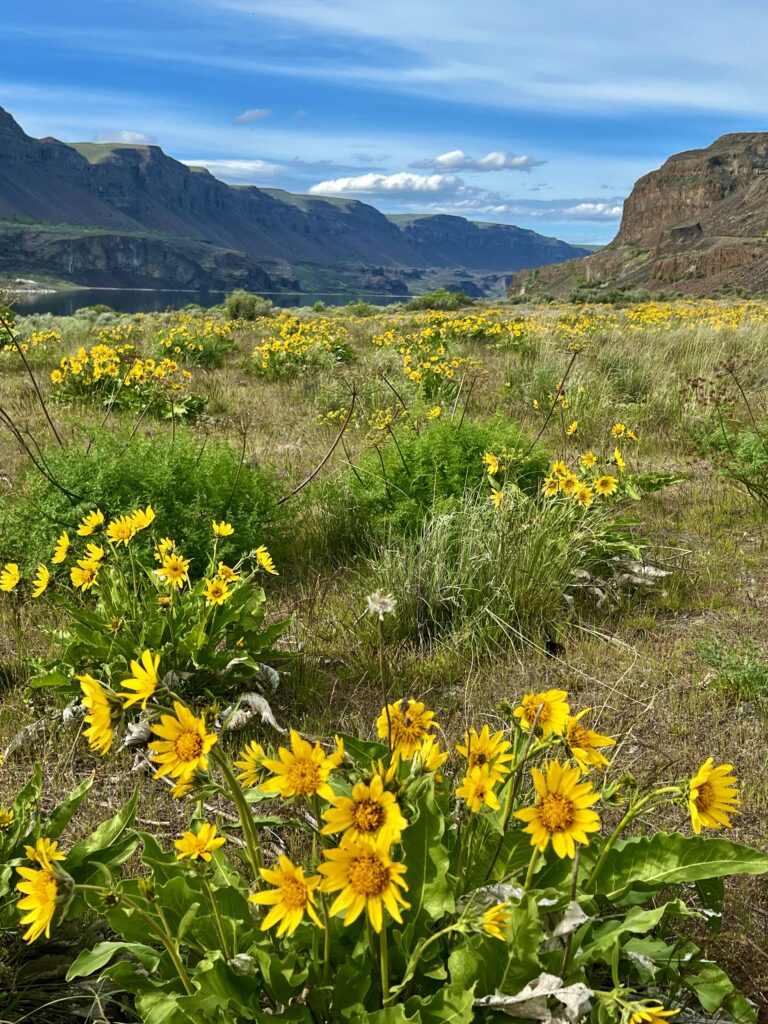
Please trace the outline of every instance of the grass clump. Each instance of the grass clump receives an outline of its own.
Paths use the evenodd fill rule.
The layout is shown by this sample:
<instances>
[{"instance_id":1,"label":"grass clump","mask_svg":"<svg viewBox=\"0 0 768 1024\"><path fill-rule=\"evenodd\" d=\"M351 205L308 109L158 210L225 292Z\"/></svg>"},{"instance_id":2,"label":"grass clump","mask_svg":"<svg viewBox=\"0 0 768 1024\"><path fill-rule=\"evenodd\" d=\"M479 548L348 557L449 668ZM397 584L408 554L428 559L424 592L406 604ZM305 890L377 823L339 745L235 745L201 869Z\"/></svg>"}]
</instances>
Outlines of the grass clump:
<instances>
[{"instance_id":1,"label":"grass clump","mask_svg":"<svg viewBox=\"0 0 768 1024\"><path fill-rule=\"evenodd\" d=\"M393 637L429 647L447 641L454 647L477 655L496 653L526 639L542 645L557 634L560 626L571 616L580 594L594 594L590 587L613 575L611 558L638 553L609 505L582 509L575 503L528 497L519 491L510 491L500 509L495 509L484 494L469 494L449 508L427 520L418 532L384 548L369 569L379 587L397 595L398 604L390 620Z\"/></svg>"},{"instance_id":2,"label":"grass clump","mask_svg":"<svg viewBox=\"0 0 768 1024\"><path fill-rule=\"evenodd\" d=\"M99 433L88 452L82 441L47 451L44 460L52 478L75 497L69 497L32 468L17 491L0 499L0 555L29 566L50 559L51 529L69 530L90 510L99 507L107 518L122 512L127 507L153 505L161 535L172 536L195 565L203 566L209 545L212 519L233 519L239 528L229 542L232 553L240 555L276 536L275 507L278 491L275 476L269 469L241 463L240 454L225 443L208 441L205 445L188 432L177 431L174 440L165 434L131 437L123 431Z\"/></svg>"}]
</instances>

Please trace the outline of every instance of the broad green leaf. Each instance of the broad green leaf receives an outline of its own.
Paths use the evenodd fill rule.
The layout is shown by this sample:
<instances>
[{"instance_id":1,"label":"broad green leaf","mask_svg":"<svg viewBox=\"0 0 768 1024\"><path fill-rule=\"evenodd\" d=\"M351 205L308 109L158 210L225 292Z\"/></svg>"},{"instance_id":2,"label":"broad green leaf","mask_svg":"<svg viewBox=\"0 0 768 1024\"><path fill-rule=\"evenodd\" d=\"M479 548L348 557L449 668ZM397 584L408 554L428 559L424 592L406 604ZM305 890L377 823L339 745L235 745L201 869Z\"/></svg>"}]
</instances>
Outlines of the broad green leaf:
<instances>
[{"instance_id":1,"label":"broad green leaf","mask_svg":"<svg viewBox=\"0 0 768 1024\"><path fill-rule=\"evenodd\" d=\"M650 837L640 837L617 843L608 856L594 887L596 892L614 902L631 888L652 891L665 885L689 882L744 873L757 875L768 873L768 856L754 849L719 837L707 838L699 836L688 837L678 833L659 832Z\"/></svg>"},{"instance_id":2,"label":"broad green leaf","mask_svg":"<svg viewBox=\"0 0 768 1024\"><path fill-rule=\"evenodd\" d=\"M695 995L704 1010L709 1013L722 1009L739 1024L754 1024L757 1018L755 1009L736 989L732 981L724 971L713 963L701 964L701 970L697 973L682 976L684 983Z\"/></svg>"},{"instance_id":3,"label":"broad green leaf","mask_svg":"<svg viewBox=\"0 0 768 1024\"><path fill-rule=\"evenodd\" d=\"M419 922L435 921L454 909L454 901L448 877L450 858L443 840L445 829L445 821L432 796L427 796L420 802L418 817L403 831L401 860L407 865L405 880L408 886L406 897L411 906L406 919L418 927Z\"/></svg>"},{"instance_id":4,"label":"broad green leaf","mask_svg":"<svg viewBox=\"0 0 768 1024\"><path fill-rule=\"evenodd\" d=\"M90 837L74 845L67 858L67 866L68 870L81 864L94 854L98 860L104 861L103 853L107 848L112 846L123 837L131 826L135 817L137 807L139 791L137 787L123 808L111 818L101 824Z\"/></svg>"},{"instance_id":5,"label":"broad green leaf","mask_svg":"<svg viewBox=\"0 0 768 1024\"><path fill-rule=\"evenodd\" d=\"M690 916L687 906L679 899L664 904L660 907L647 910L632 907L623 918L610 921L594 930L590 939L584 941L578 954L578 962L585 963L598 961L609 963L615 948L626 935L645 935L657 927L666 915Z\"/></svg>"},{"instance_id":6,"label":"broad green leaf","mask_svg":"<svg viewBox=\"0 0 768 1024\"><path fill-rule=\"evenodd\" d=\"M102 969L119 953L128 953L137 958L144 969L151 971L155 970L161 957L160 953L151 947L140 943L134 943L115 941L105 941L97 944L90 950L83 950L78 956L67 972L66 980L70 981L76 978L90 975Z\"/></svg>"},{"instance_id":7,"label":"broad green leaf","mask_svg":"<svg viewBox=\"0 0 768 1024\"><path fill-rule=\"evenodd\" d=\"M82 781L53 811L46 825L45 830L46 835L51 838L58 838L69 822L82 801L92 786L94 779L92 777Z\"/></svg>"},{"instance_id":8,"label":"broad green leaf","mask_svg":"<svg viewBox=\"0 0 768 1024\"><path fill-rule=\"evenodd\" d=\"M12 808L16 817L19 818L26 814L31 808L36 808L39 803L42 793L42 770L41 766L38 762L34 768L32 777L29 780L18 793L13 803Z\"/></svg>"},{"instance_id":9,"label":"broad green leaf","mask_svg":"<svg viewBox=\"0 0 768 1024\"><path fill-rule=\"evenodd\" d=\"M387 757L389 753L389 749L386 743L365 741L349 735L339 733L340 738L344 741L345 751L363 767L368 768L371 763Z\"/></svg>"}]
</instances>

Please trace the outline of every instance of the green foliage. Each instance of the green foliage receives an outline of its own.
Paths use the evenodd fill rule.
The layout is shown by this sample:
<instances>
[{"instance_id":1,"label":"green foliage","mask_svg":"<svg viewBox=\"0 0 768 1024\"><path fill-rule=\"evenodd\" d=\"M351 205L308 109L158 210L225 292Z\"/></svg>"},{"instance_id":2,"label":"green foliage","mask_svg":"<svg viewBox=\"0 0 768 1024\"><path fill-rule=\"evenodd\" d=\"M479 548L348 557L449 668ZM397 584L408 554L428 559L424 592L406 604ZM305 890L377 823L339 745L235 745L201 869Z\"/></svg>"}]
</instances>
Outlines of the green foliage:
<instances>
[{"instance_id":1,"label":"green foliage","mask_svg":"<svg viewBox=\"0 0 768 1024\"><path fill-rule=\"evenodd\" d=\"M486 452L509 453L506 479L530 495L535 492L548 464L547 454L539 447L529 451L530 445L517 424L498 418L491 420L452 420L447 416L432 421L419 430L397 430L396 435L367 451L339 484L328 487L328 498L332 503L347 506L362 528L366 528L373 536L404 535L415 531L431 513L444 511L458 503L466 491L476 491L486 475L483 457Z\"/></svg>"},{"instance_id":2,"label":"green foliage","mask_svg":"<svg viewBox=\"0 0 768 1024\"><path fill-rule=\"evenodd\" d=\"M312 895L322 927L313 921L300 890L296 927L279 937L273 930L298 895L277 876L259 871L264 844L280 833L280 849L301 849L316 883L336 870L350 837L315 836L309 854L307 812L327 821L330 794L276 797L267 785L269 761L248 790L240 789L221 744L212 747L210 770L192 782L197 808L233 803L238 822L218 835L197 815L176 848L187 857L202 840L205 859L184 860L151 834L132 829L135 799L49 869L59 896L51 926L96 915L107 921L111 935L77 956L66 977L107 980L133 998L136 1013L144 1024L190 1019L199 1024L248 1024L272 1021L337 1024L479 1024L512 1016L524 1020L565 1011L576 1021L591 1015L600 1024L619 1024L652 1006L724 1013L739 1024L755 1024L755 1012L721 968L688 938L690 919L704 918L697 906L722 910L722 879L740 873L759 875L768 871L767 855L724 838L662 833L623 839L623 829L666 804L687 805L688 779L642 792L632 786L622 791L623 817L616 830L592 831L577 860L555 854L550 836L541 852L514 813L527 820L538 797L529 784L531 766L558 758L557 773L545 766L548 787L561 787L564 802L591 789L595 807L616 801L619 783L600 785L560 759L571 756L565 737L527 730L516 718L494 737L469 734L468 745L490 743L482 769L497 798L470 805L466 792L468 759L440 751L435 735L422 739L414 752L344 736L344 753L330 759L321 746L315 747L311 762L326 773L337 809L346 798L368 807L373 777L378 778L407 825L369 851L385 867L382 884L391 887L391 872L405 870L402 921L392 925L389 899L379 928L372 899L364 898L355 920L340 907L330 914L338 887L324 883ZM253 815L254 804L287 797L300 806L299 815ZM424 706L400 702L381 712L402 722L414 722L424 715ZM362 877L361 859L342 870L341 887ZM75 793L61 816L67 819L85 793ZM139 847L141 863L126 867L127 857ZM254 889L267 899L249 902ZM40 772L32 782L39 795Z\"/></svg>"},{"instance_id":3,"label":"green foliage","mask_svg":"<svg viewBox=\"0 0 768 1024\"><path fill-rule=\"evenodd\" d=\"M764 424L759 430L752 426L739 429L727 426L721 419L717 427L701 437L700 446L704 453L717 458L725 476L740 486L752 497L761 503L764 508L768 508L768 423Z\"/></svg>"},{"instance_id":4,"label":"green foliage","mask_svg":"<svg viewBox=\"0 0 768 1024\"><path fill-rule=\"evenodd\" d=\"M345 311L348 315L357 318L367 318L377 314L379 310L375 305L363 300L358 300L347 304Z\"/></svg>"},{"instance_id":5,"label":"green foliage","mask_svg":"<svg viewBox=\"0 0 768 1024\"><path fill-rule=\"evenodd\" d=\"M270 317L274 315L273 301L239 289L228 294L225 298L223 306L226 317L230 320L247 320L252 321L262 317Z\"/></svg>"},{"instance_id":6,"label":"green foliage","mask_svg":"<svg viewBox=\"0 0 768 1024\"><path fill-rule=\"evenodd\" d=\"M404 308L408 311L432 310L453 311L474 304L474 300L461 291L450 291L442 288L431 292L415 296L406 303Z\"/></svg>"},{"instance_id":7,"label":"green foliage","mask_svg":"<svg viewBox=\"0 0 768 1024\"><path fill-rule=\"evenodd\" d=\"M716 673L714 683L730 700L753 701L764 702L768 696L768 659L759 645L753 639L746 639L738 643L716 636L695 643L696 653L703 661L714 669Z\"/></svg>"},{"instance_id":8,"label":"green foliage","mask_svg":"<svg viewBox=\"0 0 768 1024\"><path fill-rule=\"evenodd\" d=\"M267 626L265 591L257 584L261 566L253 554L230 567L220 563L225 548L210 530L207 564L197 568L204 575L190 586L185 576L178 585L159 576L170 558L181 558L185 553L160 540L151 527L134 535L128 545L112 544L99 537L108 553L98 562L96 582L77 598L70 587L69 568L88 552L73 548L59 571L56 566L45 596L61 608L60 625L52 634L59 651L29 682L34 687L54 688L69 699L82 695L78 677L86 673L98 679L101 684L118 693L123 682L133 676L133 664L147 650L160 662L155 671L171 691L197 706L202 699L230 698L261 677L263 661L277 657L272 646L288 626L289 620ZM209 600L210 587L217 586L219 603Z\"/></svg>"},{"instance_id":9,"label":"green foliage","mask_svg":"<svg viewBox=\"0 0 768 1024\"><path fill-rule=\"evenodd\" d=\"M192 562L192 573L197 577L206 561L213 519L228 519L237 524L237 532L228 542L227 554L235 558L265 542L269 546L276 540L278 523L274 506L279 493L276 478L269 469L240 462L240 453L220 442L202 442L177 427L174 438L168 433L130 436L125 430L98 432L89 451L83 441L45 451L45 459L50 475L77 498L70 498L31 467L18 490L0 497L0 557L31 567L51 557L51 538L59 530L70 530L85 513L98 506L108 519L128 508L151 504L157 515L157 527L162 536L172 536Z\"/></svg>"}]
</instances>

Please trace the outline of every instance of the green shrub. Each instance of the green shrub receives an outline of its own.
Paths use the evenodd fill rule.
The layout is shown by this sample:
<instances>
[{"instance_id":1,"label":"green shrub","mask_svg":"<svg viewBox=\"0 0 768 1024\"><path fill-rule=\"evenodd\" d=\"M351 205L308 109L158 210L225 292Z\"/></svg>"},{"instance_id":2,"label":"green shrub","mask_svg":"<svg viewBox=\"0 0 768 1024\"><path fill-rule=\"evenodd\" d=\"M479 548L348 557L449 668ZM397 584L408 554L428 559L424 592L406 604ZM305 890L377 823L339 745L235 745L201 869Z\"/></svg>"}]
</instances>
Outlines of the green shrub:
<instances>
[{"instance_id":1,"label":"green shrub","mask_svg":"<svg viewBox=\"0 0 768 1024\"><path fill-rule=\"evenodd\" d=\"M247 320L254 320L260 317L270 317L274 313L272 301L267 299L239 289L227 295L224 301L224 309L227 319L232 320L240 319Z\"/></svg>"},{"instance_id":2,"label":"green shrub","mask_svg":"<svg viewBox=\"0 0 768 1024\"><path fill-rule=\"evenodd\" d=\"M374 315L379 311L377 307L366 301L360 300L346 304L345 311L347 315L357 318L366 318Z\"/></svg>"},{"instance_id":3,"label":"green shrub","mask_svg":"<svg viewBox=\"0 0 768 1024\"><path fill-rule=\"evenodd\" d=\"M409 311L430 310L453 311L474 304L474 300L461 291L449 291L445 289L439 289L435 291L416 296L407 303L404 308Z\"/></svg>"},{"instance_id":4,"label":"green shrub","mask_svg":"<svg viewBox=\"0 0 768 1024\"><path fill-rule=\"evenodd\" d=\"M173 441L167 433L129 438L124 431L100 433L87 454L83 441L46 451L45 462L52 477L79 499L73 501L32 468L18 490L0 499L0 557L30 566L51 559L51 534L58 529L71 531L84 514L98 506L107 518L130 507L153 505L160 535L173 537L192 562L192 573L204 567L210 539L212 520L229 519L237 529L228 542L227 555L236 556L264 543L273 543L277 531L273 511L278 492L275 475L267 469L240 463L240 454L226 444L210 441L204 443L178 428Z\"/></svg>"},{"instance_id":5,"label":"green shrub","mask_svg":"<svg viewBox=\"0 0 768 1024\"><path fill-rule=\"evenodd\" d=\"M501 419L459 422L441 418L430 423L418 432L400 430L377 448L368 450L340 484L332 486L331 504L344 506L358 524L357 535L367 527L372 536L384 537L390 533L403 534L416 530L432 511L442 511L460 500L467 490L475 491L485 478L484 453L489 452L499 455L509 452L507 478L528 493L534 493L548 466L548 454L538 447L528 454L529 446L518 424Z\"/></svg>"}]
</instances>

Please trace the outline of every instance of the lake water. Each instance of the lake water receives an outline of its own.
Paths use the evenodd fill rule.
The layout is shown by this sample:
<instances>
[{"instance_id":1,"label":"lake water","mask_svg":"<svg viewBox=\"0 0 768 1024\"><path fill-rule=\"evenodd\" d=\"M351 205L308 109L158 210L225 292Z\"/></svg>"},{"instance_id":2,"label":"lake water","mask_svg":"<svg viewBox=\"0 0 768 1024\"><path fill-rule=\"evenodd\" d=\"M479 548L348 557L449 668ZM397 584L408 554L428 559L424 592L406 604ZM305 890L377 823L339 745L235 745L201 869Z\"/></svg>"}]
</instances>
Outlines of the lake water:
<instances>
[{"instance_id":1,"label":"lake water","mask_svg":"<svg viewBox=\"0 0 768 1024\"><path fill-rule=\"evenodd\" d=\"M129 289L80 289L75 291L43 293L31 293L19 295L14 302L14 307L19 315L46 313L62 316L72 315L77 309L98 304L104 304L119 312L128 313L164 311L168 309L179 309L191 303L207 307L220 303L225 295L225 291L204 291ZM404 300L410 297L380 294L260 293L271 300L276 307L310 306L319 300L330 306L345 305L352 301L363 300L375 305L387 305Z\"/></svg>"}]
</instances>

